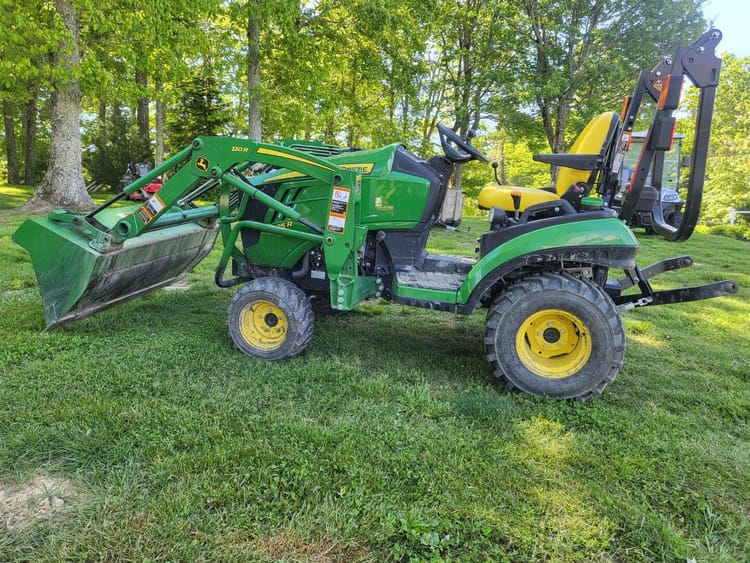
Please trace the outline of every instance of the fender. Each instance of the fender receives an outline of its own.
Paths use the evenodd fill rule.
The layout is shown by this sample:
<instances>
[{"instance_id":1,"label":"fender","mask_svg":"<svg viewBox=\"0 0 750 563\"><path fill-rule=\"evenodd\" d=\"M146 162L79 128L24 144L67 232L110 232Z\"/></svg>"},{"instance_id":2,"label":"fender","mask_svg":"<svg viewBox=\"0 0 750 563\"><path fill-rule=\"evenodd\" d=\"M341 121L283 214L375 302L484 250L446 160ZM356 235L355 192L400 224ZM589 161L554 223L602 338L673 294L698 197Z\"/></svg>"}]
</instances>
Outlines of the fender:
<instances>
[{"instance_id":1,"label":"fender","mask_svg":"<svg viewBox=\"0 0 750 563\"><path fill-rule=\"evenodd\" d=\"M527 229L522 225L507 228L498 238L501 242L486 252L468 273L457 293L457 313L470 314L477 306L483 294L504 276L524 268L539 268L551 264L557 264L560 269L564 269L564 263L570 263L626 269L635 267L635 258L640 245L628 227L614 216L595 213L592 218L580 213L571 221L569 217L561 217L529 223ZM546 226L537 227L534 223L544 222ZM493 236L492 232L483 236Z\"/></svg>"}]
</instances>

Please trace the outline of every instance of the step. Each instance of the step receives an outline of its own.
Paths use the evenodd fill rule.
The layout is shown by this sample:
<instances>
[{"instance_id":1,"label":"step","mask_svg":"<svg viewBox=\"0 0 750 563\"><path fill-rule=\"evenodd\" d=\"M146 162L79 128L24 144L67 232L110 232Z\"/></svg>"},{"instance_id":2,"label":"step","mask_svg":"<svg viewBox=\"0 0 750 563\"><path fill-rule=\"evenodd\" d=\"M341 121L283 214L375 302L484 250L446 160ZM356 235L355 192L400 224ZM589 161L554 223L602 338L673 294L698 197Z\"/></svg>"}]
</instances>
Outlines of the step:
<instances>
[{"instance_id":1,"label":"step","mask_svg":"<svg viewBox=\"0 0 750 563\"><path fill-rule=\"evenodd\" d=\"M429 289L449 291L457 291L466 277L466 273L451 273L431 271L422 271L414 269L396 271L396 278L398 285L425 289Z\"/></svg>"}]
</instances>

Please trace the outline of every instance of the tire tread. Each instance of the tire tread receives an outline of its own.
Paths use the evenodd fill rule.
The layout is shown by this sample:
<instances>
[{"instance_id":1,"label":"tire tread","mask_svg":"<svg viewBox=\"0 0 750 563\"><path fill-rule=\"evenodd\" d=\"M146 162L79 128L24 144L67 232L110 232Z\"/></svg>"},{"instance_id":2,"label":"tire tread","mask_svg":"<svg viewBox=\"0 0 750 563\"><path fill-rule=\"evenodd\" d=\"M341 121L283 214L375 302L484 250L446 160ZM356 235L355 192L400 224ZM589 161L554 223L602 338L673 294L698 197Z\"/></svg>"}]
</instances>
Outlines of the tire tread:
<instances>
[{"instance_id":1,"label":"tire tread","mask_svg":"<svg viewBox=\"0 0 750 563\"><path fill-rule=\"evenodd\" d=\"M543 290L552 290L573 293L581 296L601 311L608 320L614 340L614 345L611 360L603 372L600 380L587 388L567 398L583 402L602 393L607 386L614 381L623 364L626 345L624 330L619 314L612 314L616 307L604 290L592 283L566 273L545 273L520 279L505 290L496 300L488 312L485 327L484 341L487 358L496 378L504 383L509 390L521 390L513 383L511 374L506 373L499 359L500 352L496 347L495 330L502 325L505 315L515 308L520 306L531 293Z\"/></svg>"}]
</instances>

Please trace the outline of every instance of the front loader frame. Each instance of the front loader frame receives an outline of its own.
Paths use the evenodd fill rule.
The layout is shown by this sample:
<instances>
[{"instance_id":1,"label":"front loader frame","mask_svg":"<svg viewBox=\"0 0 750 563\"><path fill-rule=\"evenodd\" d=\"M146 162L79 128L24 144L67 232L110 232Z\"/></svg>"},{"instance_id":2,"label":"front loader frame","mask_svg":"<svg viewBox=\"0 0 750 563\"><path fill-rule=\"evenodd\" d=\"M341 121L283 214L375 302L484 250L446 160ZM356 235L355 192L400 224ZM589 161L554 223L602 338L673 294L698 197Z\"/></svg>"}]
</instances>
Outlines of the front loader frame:
<instances>
[{"instance_id":1,"label":"front loader frame","mask_svg":"<svg viewBox=\"0 0 750 563\"><path fill-rule=\"evenodd\" d=\"M320 245L324 254L332 299L340 309L350 309L359 301L383 289L377 279L359 276L355 253L363 244L367 231L360 223L361 175L356 171L341 167L330 161L287 147L244 139L199 136L187 147L130 185L117 195L88 213L59 210L51 212L45 221L29 221L13 238L29 249L54 231L70 255L64 262L40 249L34 252L39 256L38 277L50 279L45 290L48 328L85 317L111 305L136 297L164 284L153 284L130 291L125 289L127 275L142 275L117 264L126 262L117 256L134 257L139 251L148 261L149 249L136 250L135 241L148 234L157 246L162 232L167 239L168 227L195 225L195 247L180 249L186 272L209 251L211 242L208 232L216 222L225 244L216 275L216 283L225 287L248 281L248 275L225 280L224 275L229 259L235 260L238 272L244 270L248 260L236 243L242 228L277 234ZM325 224L315 224L292 207L264 193L243 173L255 163L291 170L331 188ZM250 200L257 200L282 217L281 225L244 220L230 203L231 190L240 194L239 211L243 210ZM113 205L161 175L170 175L161 188L139 206L123 208ZM211 186L220 186L221 195L219 205L195 206L191 201ZM166 249L157 257L170 268L166 284L181 273ZM106 299L108 279L114 274L101 274L109 268L116 271L117 295ZM85 262L91 266L85 271L76 271L75 264ZM86 302L95 286L97 299Z\"/></svg>"}]
</instances>

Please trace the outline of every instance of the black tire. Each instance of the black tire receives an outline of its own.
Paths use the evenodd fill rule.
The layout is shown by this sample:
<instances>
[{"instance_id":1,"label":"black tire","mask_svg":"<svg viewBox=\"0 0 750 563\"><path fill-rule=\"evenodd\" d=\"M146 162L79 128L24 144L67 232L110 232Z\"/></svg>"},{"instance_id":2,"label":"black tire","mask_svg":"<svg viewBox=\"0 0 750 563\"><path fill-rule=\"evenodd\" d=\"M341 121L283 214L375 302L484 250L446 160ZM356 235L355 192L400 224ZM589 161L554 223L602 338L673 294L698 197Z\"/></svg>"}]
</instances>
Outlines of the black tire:
<instances>
[{"instance_id":1,"label":"black tire","mask_svg":"<svg viewBox=\"0 0 750 563\"><path fill-rule=\"evenodd\" d=\"M679 228L682 222L683 218L683 213L678 210L668 214L665 218L665 222L675 228Z\"/></svg>"},{"instance_id":2,"label":"black tire","mask_svg":"<svg viewBox=\"0 0 750 563\"><path fill-rule=\"evenodd\" d=\"M281 278L265 277L252 280L238 290L232 299L228 308L228 322L229 334L238 349L251 356L268 360L283 361L293 358L303 353L312 338L314 325L313 313L309 299L301 289L291 282Z\"/></svg>"},{"instance_id":3,"label":"black tire","mask_svg":"<svg viewBox=\"0 0 750 563\"><path fill-rule=\"evenodd\" d=\"M498 378L504 381L510 389L518 389L531 394L583 401L602 392L606 386L614 380L623 363L626 343L622 322L616 307L607 294L597 285L567 274L545 273L520 280L499 295L487 314L484 342L488 360Z\"/></svg>"}]
</instances>

